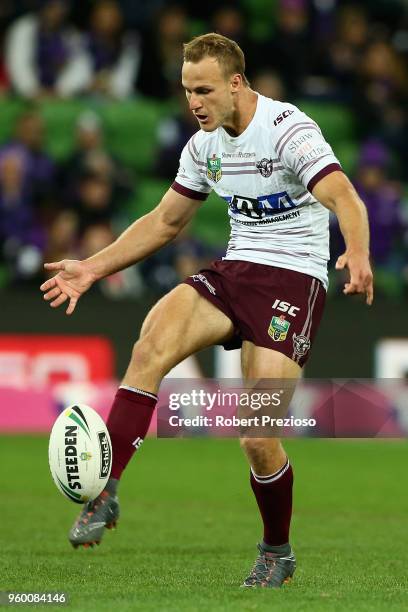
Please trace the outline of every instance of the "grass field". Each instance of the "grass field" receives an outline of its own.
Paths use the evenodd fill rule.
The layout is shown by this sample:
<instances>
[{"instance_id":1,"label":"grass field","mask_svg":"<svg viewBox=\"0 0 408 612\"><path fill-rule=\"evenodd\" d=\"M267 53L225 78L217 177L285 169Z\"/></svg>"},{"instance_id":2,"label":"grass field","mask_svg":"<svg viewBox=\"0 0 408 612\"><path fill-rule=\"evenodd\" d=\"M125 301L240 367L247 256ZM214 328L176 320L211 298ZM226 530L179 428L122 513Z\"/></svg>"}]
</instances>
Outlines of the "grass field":
<instances>
[{"instance_id":1,"label":"grass field","mask_svg":"<svg viewBox=\"0 0 408 612\"><path fill-rule=\"evenodd\" d=\"M0 442L1 475L0 590L29 591L65 591L69 596L68 610L105 611L155 610L162 611L197 610L220 611L277 609L281 611L408 610L408 511L407 488L408 442L367 441L293 440L286 444L295 470L295 510L292 526L292 542L299 561L293 582L280 591L240 589L239 585L253 562L261 530L254 500L247 484L248 472L235 440L148 440L124 475L121 490L122 517L117 532L106 532L102 545L97 549L73 550L65 537L78 509L58 493L48 473L46 437L1 437Z\"/></svg>"}]
</instances>

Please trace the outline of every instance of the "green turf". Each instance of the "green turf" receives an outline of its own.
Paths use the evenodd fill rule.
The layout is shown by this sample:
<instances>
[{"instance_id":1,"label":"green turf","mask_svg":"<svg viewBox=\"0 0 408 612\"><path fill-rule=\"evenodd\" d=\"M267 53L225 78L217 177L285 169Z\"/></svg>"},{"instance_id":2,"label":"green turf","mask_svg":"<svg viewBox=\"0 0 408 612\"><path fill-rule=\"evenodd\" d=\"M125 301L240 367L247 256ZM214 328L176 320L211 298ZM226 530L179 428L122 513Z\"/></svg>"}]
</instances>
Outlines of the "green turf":
<instances>
[{"instance_id":1,"label":"green turf","mask_svg":"<svg viewBox=\"0 0 408 612\"><path fill-rule=\"evenodd\" d=\"M121 487L122 516L117 532L107 532L100 548L73 551L66 540L67 531L78 509L57 492L48 473L46 438L4 437L0 439L1 474L0 589L22 591L66 591L70 598L69 610L104 611L156 610L161 611L192 610L262 610L321 611L408 610L407 566L407 455L407 442L291 440L287 445L296 473L292 542L298 558L298 568L293 583L281 590L242 590L239 585L252 563L260 530L255 504L247 484L247 469L235 440L148 440L125 475Z\"/></svg>"}]
</instances>

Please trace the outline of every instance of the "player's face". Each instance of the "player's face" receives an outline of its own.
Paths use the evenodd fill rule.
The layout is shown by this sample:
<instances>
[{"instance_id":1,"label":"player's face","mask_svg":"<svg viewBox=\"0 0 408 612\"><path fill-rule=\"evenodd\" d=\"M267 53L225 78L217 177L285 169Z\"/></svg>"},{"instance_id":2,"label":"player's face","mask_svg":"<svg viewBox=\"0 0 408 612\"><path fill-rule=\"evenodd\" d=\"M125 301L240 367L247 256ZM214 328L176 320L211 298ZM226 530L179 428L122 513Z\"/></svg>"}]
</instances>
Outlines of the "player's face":
<instances>
[{"instance_id":1,"label":"player's face","mask_svg":"<svg viewBox=\"0 0 408 612\"><path fill-rule=\"evenodd\" d=\"M234 111L234 92L239 88L239 83L235 77L226 77L216 59L208 57L197 63L184 62L182 70L182 83L185 90L190 109L198 120L201 129L205 131L212 131L223 125L231 124Z\"/></svg>"}]
</instances>

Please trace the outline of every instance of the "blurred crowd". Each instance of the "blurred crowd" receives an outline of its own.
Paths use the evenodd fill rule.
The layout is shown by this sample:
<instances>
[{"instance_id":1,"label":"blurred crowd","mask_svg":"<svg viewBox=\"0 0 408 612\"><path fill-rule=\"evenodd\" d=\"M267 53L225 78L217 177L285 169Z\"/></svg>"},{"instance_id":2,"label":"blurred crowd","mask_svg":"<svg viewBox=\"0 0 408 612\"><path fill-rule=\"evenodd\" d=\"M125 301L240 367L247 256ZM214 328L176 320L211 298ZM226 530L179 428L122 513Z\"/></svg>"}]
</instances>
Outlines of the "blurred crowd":
<instances>
[{"instance_id":1,"label":"blurred crowd","mask_svg":"<svg viewBox=\"0 0 408 612\"><path fill-rule=\"evenodd\" d=\"M75 147L68 158L57 162L46 153L44 119L39 109L44 101L77 98L94 102L136 100L141 97L166 103L174 101L175 112L168 111L157 125L157 150L151 175L171 181L176 173L181 149L198 126L188 110L180 84L182 44L195 35L214 30L236 40L245 51L248 77L254 89L272 98L298 103L304 99L348 108L355 120L355 138L359 148L352 179L369 210L373 261L384 281L384 292L400 292L408 283L407 153L408 143L408 4L403 0L353 1L331 0L258 0L222 1L193 8L189 1L137 0L2 0L0 7L0 99L21 98L28 102L15 123L11 137L0 145L0 263L9 283L37 282L42 275L42 260L88 256L113 240L129 221L127 202L136 198L140 177L113 155L106 143L103 121L97 111L87 109L78 116L75 131ZM162 293L213 255L214 251L187 233L160 255L133 271L106 280L105 288L113 296L143 291L143 283ZM335 219L332 223L332 260L344 247Z\"/></svg>"}]
</instances>

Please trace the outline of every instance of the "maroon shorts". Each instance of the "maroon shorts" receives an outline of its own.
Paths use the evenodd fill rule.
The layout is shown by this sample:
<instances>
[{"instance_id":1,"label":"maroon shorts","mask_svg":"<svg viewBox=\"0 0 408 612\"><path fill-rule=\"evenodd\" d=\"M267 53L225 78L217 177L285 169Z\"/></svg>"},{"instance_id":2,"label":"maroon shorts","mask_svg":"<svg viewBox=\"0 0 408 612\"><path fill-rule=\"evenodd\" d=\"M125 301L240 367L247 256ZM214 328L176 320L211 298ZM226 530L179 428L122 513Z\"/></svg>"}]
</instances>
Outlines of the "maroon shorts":
<instances>
[{"instance_id":1,"label":"maroon shorts","mask_svg":"<svg viewBox=\"0 0 408 612\"><path fill-rule=\"evenodd\" d=\"M301 366L305 364L309 356L311 346L320 322L324 306L326 293L321 282L314 277L295 271L251 262L239 261L217 260L207 268L183 281L192 287L224 313L233 322L235 329L234 339L222 345L228 350L240 348L244 339L257 345L278 351L286 355Z\"/></svg>"}]
</instances>

